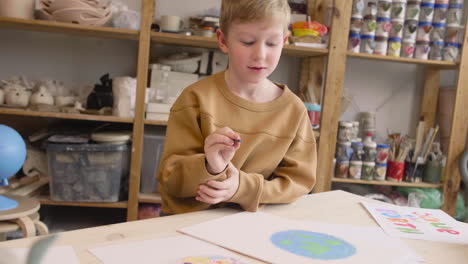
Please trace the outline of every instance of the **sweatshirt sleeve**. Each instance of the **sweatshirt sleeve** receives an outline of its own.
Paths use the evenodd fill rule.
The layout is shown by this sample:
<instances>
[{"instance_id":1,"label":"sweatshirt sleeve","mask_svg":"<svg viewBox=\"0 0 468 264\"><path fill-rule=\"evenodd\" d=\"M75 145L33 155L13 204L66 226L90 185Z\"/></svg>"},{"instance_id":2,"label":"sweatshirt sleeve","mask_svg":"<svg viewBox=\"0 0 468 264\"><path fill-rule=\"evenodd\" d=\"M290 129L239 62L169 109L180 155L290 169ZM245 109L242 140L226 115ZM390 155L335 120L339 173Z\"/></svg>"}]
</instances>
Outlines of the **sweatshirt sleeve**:
<instances>
[{"instance_id":1,"label":"sweatshirt sleeve","mask_svg":"<svg viewBox=\"0 0 468 264\"><path fill-rule=\"evenodd\" d=\"M264 179L263 174L253 173L247 173L240 170L240 181L238 190L235 195L231 198L230 202L238 203L244 210L251 211L257 211L260 204L275 203L289 203L294 201L298 198L309 193L315 185L316 181L317 153L315 140L309 119L307 115L301 119L301 123L295 137L285 155L282 161L274 171L269 179Z\"/></svg>"},{"instance_id":2,"label":"sweatshirt sleeve","mask_svg":"<svg viewBox=\"0 0 468 264\"><path fill-rule=\"evenodd\" d=\"M195 197L197 192L198 185L204 183L209 180L226 180L226 172L224 171L216 175L211 174L206 170L204 148L204 137L201 131L197 106L188 106L178 109L171 109L171 111L166 132L166 139L163 156L161 160L158 177L160 187L165 189L166 193L177 198L182 198Z\"/></svg>"}]
</instances>

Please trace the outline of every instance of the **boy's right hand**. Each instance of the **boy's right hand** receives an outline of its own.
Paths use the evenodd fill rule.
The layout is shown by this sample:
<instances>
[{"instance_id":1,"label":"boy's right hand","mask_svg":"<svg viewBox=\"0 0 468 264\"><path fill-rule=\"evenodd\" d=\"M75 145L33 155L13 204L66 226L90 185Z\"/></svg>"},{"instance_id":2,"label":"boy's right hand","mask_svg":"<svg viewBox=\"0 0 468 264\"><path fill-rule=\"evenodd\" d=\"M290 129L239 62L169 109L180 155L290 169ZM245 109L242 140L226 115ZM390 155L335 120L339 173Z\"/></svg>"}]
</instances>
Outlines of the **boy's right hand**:
<instances>
[{"instance_id":1,"label":"boy's right hand","mask_svg":"<svg viewBox=\"0 0 468 264\"><path fill-rule=\"evenodd\" d=\"M208 172L213 175L218 174L224 170L232 159L235 153L240 146L240 142L235 140L241 140L240 136L228 127L224 127L216 130L205 139L205 143L204 148L206 159L206 167Z\"/></svg>"}]
</instances>

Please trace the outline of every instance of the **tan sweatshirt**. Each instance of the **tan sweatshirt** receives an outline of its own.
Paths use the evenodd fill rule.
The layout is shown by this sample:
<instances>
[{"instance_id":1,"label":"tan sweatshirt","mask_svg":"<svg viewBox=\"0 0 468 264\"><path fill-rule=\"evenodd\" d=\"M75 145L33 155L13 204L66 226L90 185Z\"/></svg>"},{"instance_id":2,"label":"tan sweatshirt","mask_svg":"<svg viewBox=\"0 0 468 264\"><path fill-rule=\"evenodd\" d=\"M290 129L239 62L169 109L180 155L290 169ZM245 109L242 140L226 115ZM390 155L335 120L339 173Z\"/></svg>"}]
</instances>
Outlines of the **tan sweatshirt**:
<instances>
[{"instance_id":1,"label":"tan sweatshirt","mask_svg":"<svg viewBox=\"0 0 468 264\"><path fill-rule=\"evenodd\" d=\"M259 204L276 203L289 203L310 192L316 181L316 144L306 109L301 100L284 85L276 84L284 90L281 96L270 102L264 103L256 103L242 98L229 91L224 78L224 71L200 81L186 88L172 107L168 123L164 150L157 176L159 182L164 214L177 214L207 209L213 206L195 200L198 186L210 180L223 180L227 178L225 171L213 176L207 172L205 164L204 143L205 138L217 129L226 126L234 130L243 140L232 161L233 165L240 171L240 182L238 190L229 202L237 203L246 211L257 211Z\"/></svg>"}]
</instances>

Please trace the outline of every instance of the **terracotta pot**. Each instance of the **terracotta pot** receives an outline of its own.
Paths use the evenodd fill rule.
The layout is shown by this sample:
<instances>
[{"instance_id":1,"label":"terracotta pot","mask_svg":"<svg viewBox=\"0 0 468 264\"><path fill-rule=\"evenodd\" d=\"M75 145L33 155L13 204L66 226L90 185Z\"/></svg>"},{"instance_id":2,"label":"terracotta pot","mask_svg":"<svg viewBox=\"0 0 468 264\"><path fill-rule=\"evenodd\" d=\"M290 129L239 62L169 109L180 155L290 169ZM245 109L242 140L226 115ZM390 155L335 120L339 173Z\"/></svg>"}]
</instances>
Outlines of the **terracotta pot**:
<instances>
[{"instance_id":1,"label":"terracotta pot","mask_svg":"<svg viewBox=\"0 0 468 264\"><path fill-rule=\"evenodd\" d=\"M16 18L29 19L34 19L34 15L35 1L33 0L0 0L0 16L12 17Z\"/></svg>"}]
</instances>

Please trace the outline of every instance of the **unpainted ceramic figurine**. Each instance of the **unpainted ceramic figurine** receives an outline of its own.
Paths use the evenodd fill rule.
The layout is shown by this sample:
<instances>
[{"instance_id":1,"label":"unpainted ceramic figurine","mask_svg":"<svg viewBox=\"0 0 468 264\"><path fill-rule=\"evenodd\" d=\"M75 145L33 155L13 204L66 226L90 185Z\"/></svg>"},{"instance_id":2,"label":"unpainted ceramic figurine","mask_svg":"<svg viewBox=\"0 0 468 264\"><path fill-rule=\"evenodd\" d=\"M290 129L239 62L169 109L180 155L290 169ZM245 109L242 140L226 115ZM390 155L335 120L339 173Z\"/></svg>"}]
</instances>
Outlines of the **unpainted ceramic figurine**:
<instances>
[{"instance_id":1,"label":"unpainted ceramic figurine","mask_svg":"<svg viewBox=\"0 0 468 264\"><path fill-rule=\"evenodd\" d=\"M4 104L5 94L4 90L2 89L0 89L0 105Z\"/></svg>"},{"instance_id":2,"label":"unpainted ceramic figurine","mask_svg":"<svg viewBox=\"0 0 468 264\"><path fill-rule=\"evenodd\" d=\"M30 99L30 104L33 105L43 104L46 105L54 105L54 98L51 93L47 90L46 86L40 85L37 90L37 91L33 93Z\"/></svg>"},{"instance_id":3,"label":"unpainted ceramic figurine","mask_svg":"<svg viewBox=\"0 0 468 264\"><path fill-rule=\"evenodd\" d=\"M6 93L5 100L6 104L10 106L23 107L23 108L28 106L29 102L30 94L30 92L20 85L18 84L10 84L12 85L7 85L8 89L4 88L9 92Z\"/></svg>"}]
</instances>

